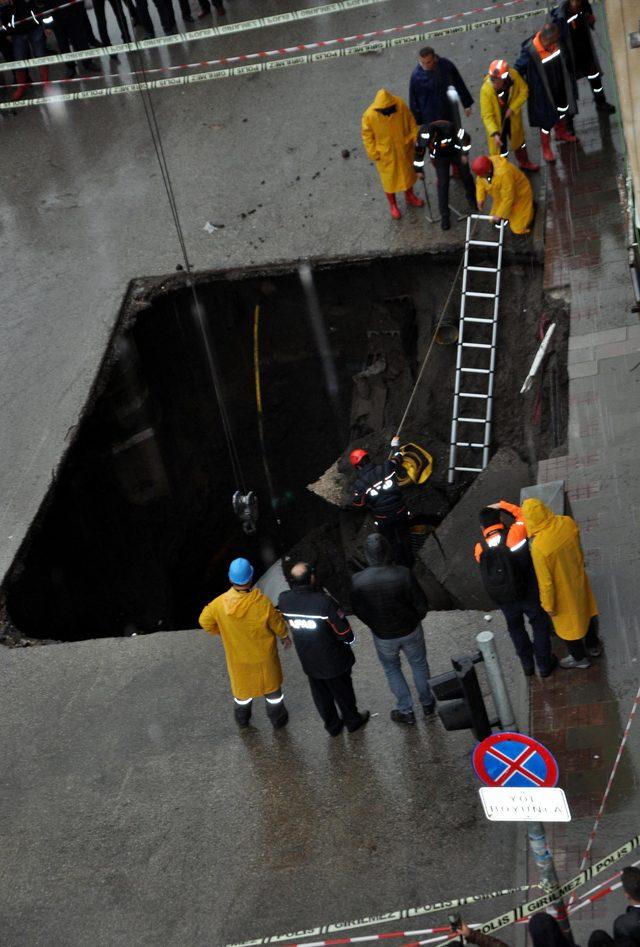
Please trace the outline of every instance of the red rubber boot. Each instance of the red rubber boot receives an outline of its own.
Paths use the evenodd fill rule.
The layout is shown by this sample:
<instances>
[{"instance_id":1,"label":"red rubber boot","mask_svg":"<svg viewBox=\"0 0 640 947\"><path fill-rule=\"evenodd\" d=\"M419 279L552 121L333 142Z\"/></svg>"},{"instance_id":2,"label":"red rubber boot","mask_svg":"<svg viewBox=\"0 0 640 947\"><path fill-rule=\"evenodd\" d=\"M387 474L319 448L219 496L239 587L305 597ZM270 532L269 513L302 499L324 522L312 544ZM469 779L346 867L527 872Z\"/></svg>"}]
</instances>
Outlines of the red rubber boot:
<instances>
[{"instance_id":1,"label":"red rubber boot","mask_svg":"<svg viewBox=\"0 0 640 947\"><path fill-rule=\"evenodd\" d=\"M405 191L405 197L407 205L415 207L423 207L425 202L414 194L412 186Z\"/></svg>"},{"instance_id":2,"label":"red rubber boot","mask_svg":"<svg viewBox=\"0 0 640 947\"><path fill-rule=\"evenodd\" d=\"M562 119L556 123L555 128L556 139L561 142L573 143L578 141L577 137L568 130L566 126L566 119Z\"/></svg>"},{"instance_id":3,"label":"red rubber boot","mask_svg":"<svg viewBox=\"0 0 640 947\"><path fill-rule=\"evenodd\" d=\"M515 156L520 168L525 171L535 172L539 170L539 166L533 163L529 160L526 145L524 142L515 152Z\"/></svg>"},{"instance_id":4,"label":"red rubber boot","mask_svg":"<svg viewBox=\"0 0 640 947\"><path fill-rule=\"evenodd\" d=\"M550 132L546 132L541 129L540 136L543 158L549 163L555 163L556 157L551 148L551 137Z\"/></svg>"},{"instance_id":5,"label":"red rubber boot","mask_svg":"<svg viewBox=\"0 0 640 947\"><path fill-rule=\"evenodd\" d=\"M391 215L394 219L401 219L401 213L397 205L395 193L389 193L385 192L390 207Z\"/></svg>"},{"instance_id":6,"label":"red rubber boot","mask_svg":"<svg viewBox=\"0 0 640 947\"><path fill-rule=\"evenodd\" d=\"M27 89L26 72L25 70L17 70L16 74L18 85L11 95L12 101L18 101L22 99Z\"/></svg>"},{"instance_id":7,"label":"red rubber boot","mask_svg":"<svg viewBox=\"0 0 640 947\"><path fill-rule=\"evenodd\" d=\"M43 92L46 94L50 93L52 88L49 79L49 70L48 66L40 66L39 71L40 79L43 84Z\"/></svg>"}]
</instances>

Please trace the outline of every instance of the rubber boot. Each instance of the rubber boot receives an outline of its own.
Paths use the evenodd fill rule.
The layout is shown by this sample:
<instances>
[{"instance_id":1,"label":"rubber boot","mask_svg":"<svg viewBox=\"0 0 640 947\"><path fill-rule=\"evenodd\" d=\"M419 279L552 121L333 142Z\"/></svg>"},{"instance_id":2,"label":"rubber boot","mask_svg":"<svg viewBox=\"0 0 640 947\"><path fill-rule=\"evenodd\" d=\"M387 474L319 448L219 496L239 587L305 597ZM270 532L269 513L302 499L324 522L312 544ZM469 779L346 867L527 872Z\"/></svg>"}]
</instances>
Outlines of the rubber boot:
<instances>
[{"instance_id":1,"label":"rubber boot","mask_svg":"<svg viewBox=\"0 0 640 947\"><path fill-rule=\"evenodd\" d=\"M568 130L566 124L566 119L562 119L556 123L555 129L556 141L571 143L578 141L577 137Z\"/></svg>"},{"instance_id":2,"label":"rubber boot","mask_svg":"<svg viewBox=\"0 0 640 947\"><path fill-rule=\"evenodd\" d=\"M40 66L39 69L40 80L43 84L43 92L46 94L51 92L51 85L49 81L49 66Z\"/></svg>"},{"instance_id":3,"label":"rubber boot","mask_svg":"<svg viewBox=\"0 0 640 947\"><path fill-rule=\"evenodd\" d=\"M423 207L425 202L421 199L417 197L413 191L412 186L405 191L405 197L407 205L415 207Z\"/></svg>"},{"instance_id":4,"label":"rubber boot","mask_svg":"<svg viewBox=\"0 0 640 947\"><path fill-rule=\"evenodd\" d=\"M551 137L550 132L546 132L542 130L540 132L540 138L543 157L548 163L552 163L556 161L556 157L551 148Z\"/></svg>"},{"instance_id":5,"label":"rubber boot","mask_svg":"<svg viewBox=\"0 0 640 947\"><path fill-rule=\"evenodd\" d=\"M401 219L401 213L397 205L395 193L389 193L385 192L390 207L391 215L394 219Z\"/></svg>"},{"instance_id":6,"label":"rubber boot","mask_svg":"<svg viewBox=\"0 0 640 947\"><path fill-rule=\"evenodd\" d=\"M16 70L17 87L11 95L11 99L14 101L19 101L24 95L27 89L27 79L25 70Z\"/></svg>"},{"instance_id":7,"label":"rubber boot","mask_svg":"<svg viewBox=\"0 0 640 947\"><path fill-rule=\"evenodd\" d=\"M539 166L533 163L529 160L526 145L524 142L515 152L515 156L519 166L522 170L534 172L539 171Z\"/></svg>"},{"instance_id":8,"label":"rubber boot","mask_svg":"<svg viewBox=\"0 0 640 947\"><path fill-rule=\"evenodd\" d=\"M615 106L607 102L603 89L597 92L593 91L593 96L597 111L603 112L607 114L614 114L616 110Z\"/></svg>"}]
</instances>

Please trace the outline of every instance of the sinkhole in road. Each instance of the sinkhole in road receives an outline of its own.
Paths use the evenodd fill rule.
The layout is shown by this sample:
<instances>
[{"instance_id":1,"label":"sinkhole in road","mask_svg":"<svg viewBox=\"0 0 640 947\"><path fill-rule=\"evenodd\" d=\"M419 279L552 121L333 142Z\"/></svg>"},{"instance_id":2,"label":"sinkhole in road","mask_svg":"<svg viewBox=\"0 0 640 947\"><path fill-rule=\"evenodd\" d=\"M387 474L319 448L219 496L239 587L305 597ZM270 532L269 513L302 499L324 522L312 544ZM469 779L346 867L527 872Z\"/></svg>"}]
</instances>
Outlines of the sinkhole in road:
<instances>
[{"instance_id":1,"label":"sinkhole in road","mask_svg":"<svg viewBox=\"0 0 640 947\"><path fill-rule=\"evenodd\" d=\"M320 564L320 579L339 597L347 596L349 575L358 560L354 547L363 514L349 511L306 488L337 460L352 445L363 444L382 453L402 414L439 313L457 271L457 258L417 256L355 261L197 276L203 320L195 318L192 296L182 277L136 281L130 288L90 396L47 497L3 586L6 617L21 636L66 641L196 627L200 607L225 588L228 561L245 554L260 573L288 549ZM535 349L542 294L539 268L529 260L504 266L493 443L526 453L526 419L514 406ZM435 345L406 429L435 455L430 522L439 522L461 494L444 488L456 347ZM232 512L231 495L239 488L255 490L261 511L256 535L246 535ZM241 468L242 484L232 468L203 338L203 326L211 350ZM258 429L254 365L255 306L260 303L259 338L265 450L274 488L270 496ZM544 417L537 436L543 453L553 446ZM448 315L456 322L460 293L455 290Z\"/></svg>"}]
</instances>

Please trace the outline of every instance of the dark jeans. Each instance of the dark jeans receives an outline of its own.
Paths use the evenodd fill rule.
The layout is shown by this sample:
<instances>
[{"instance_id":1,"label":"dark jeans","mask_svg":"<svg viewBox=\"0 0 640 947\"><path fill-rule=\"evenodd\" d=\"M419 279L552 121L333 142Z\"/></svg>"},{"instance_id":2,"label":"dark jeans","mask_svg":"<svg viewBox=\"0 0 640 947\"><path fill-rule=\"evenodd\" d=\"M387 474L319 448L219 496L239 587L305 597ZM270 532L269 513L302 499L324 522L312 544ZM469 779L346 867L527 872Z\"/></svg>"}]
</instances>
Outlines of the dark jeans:
<instances>
[{"instance_id":1,"label":"dark jeans","mask_svg":"<svg viewBox=\"0 0 640 947\"><path fill-rule=\"evenodd\" d=\"M427 659L423 627L419 624L410 634L397 638L384 639L373 636L374 643L378 657L385 673L389 686L397 701L397 709L402 713L407 713L412 710L412 697L401 666L400 653L403 652L411 668L414 681L423 708L432 705L435 699L428 682L431 675Z\"/></svg>"},{"instance_id":2,"label":"dark jeans","mask_svg":"<svg viewBox=\"0 0 640 947\"><path fill-rule=\"evenodd\" d=\"M334 735L339 732L341 725L341 717L348 731L356 730L362 721L357 709L356 700L351 677L351 669L340 676L327 679L321 679L309 677L310 688L315 705L329 733ZM337 713L336 704L341 716Z\"/></svg>"},{"instance_id":3,"label":"dark jeans","mask_svg":"<svg viewBox=\"0 0 640 947\"><path fill-rule=\"evenodd\" d=\"M391 546L396 564L412 568L414 561L414 557L411 540L409 515L405 513L401 518L385 520L373 520L379 532L387 539Z\"/></svg>"},{"instance_id":4,"label":"dark jeans","mask_svg":"<svg viewBox=\"0 0 640 947\"><path fill-rule=\"evenodd\" d=\"M105 8L106 0L93 0L93 6L96 18L100 40L104 46L112 45L107 29ZM121 0L110 0L121 35L122 42L127 43L131 42L131 37L124 13Z\"/></svg>"},{"instance_id":5,"label":"dark jeans","mask_svg":"<svg viewBox=\"0 0 640 947\"><path fill-rule=\"evenodd\" d=\"M265 694L267 714L272 724L276 728L283 725L288 718L288 714L281 689L278 690L266 695ZM237 722L240 726L247 726L252 714L253 699L241 700L234 698L234 715Z\"/></svg>"},{"instance_id":6,"label":"dark jeans","mask_svg":"<svg viewBox=\"0 0 640 947\"><path fill-rule=\"evenodd\" d=\"M586 656L585 646L593 648L599 645L598 630L598 617L595 616L591 618L586 634L583 638L575 640L564 640L570 655L578 661L584 659Z\"/></svg>"},{"instance_id":7,"label":"dark jeans","mask_svg":"<svg viewBox=\"0 0 640 947\"><path fill-rule=\"evenodd\" d=\"M439 213L443 219L449 219L449 201L450 165L454 165L458 168L461 182L462 181L469 206L475 211L477 207L475 188L472 176L467 162L462 162L460 154L452 155L439 155L434 159L434 163L437 179L437 186Z\"/></svg>"},{"instance_id":8,"label":"dark jeans","mask_svg":"<svg viewBox=\"0 0 640 947\"><path fill-rule=\"evenodd\" d=\"M44 29L40 26L38 26L28 32L24 33L15 33L13 36L13 60L20 60L45 56L46 54Z\"/></svg>"},{"instance_id":9,"label":"dark jeans","mask_svg":"<svg viewBox=\"0 0 640 947\"><path fill-rule=\"evenodd\" d=\"M548 615L537 601L519 601L514 603L502 604L500 607L507 623L507 628L517 654L525 672L531 672L534 667L534 659L540 673L545 674L551 670L552 649L551 644L552 625ZM525 614L528 619L533 633L533 643L526 630L524 620Z\"/></svg>"}]
</instances>

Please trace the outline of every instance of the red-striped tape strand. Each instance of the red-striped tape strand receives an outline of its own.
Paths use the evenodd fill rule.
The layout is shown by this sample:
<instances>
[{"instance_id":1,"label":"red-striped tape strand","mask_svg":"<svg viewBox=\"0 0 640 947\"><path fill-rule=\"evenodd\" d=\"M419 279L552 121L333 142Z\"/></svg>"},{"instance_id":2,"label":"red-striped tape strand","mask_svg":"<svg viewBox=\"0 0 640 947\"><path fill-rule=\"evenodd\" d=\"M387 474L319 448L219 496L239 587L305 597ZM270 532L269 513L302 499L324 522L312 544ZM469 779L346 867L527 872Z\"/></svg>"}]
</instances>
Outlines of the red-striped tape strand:
<instances>
[{"instance_id":1,"label":"red-striped tape strand","mask_svg":"<svg viewBox=\"0 0 640 947\"><path fill-rule=\"evenodd\" d=\"M603 814L628 737L632 725L640 703L640 687L639 687L632 705L623 734L601 802L584 852L578 870L581 871L585 868L598 830L600 821ZM570 908L574 898L573 893L568 903Z\"/></svg>"}]
</instances>

